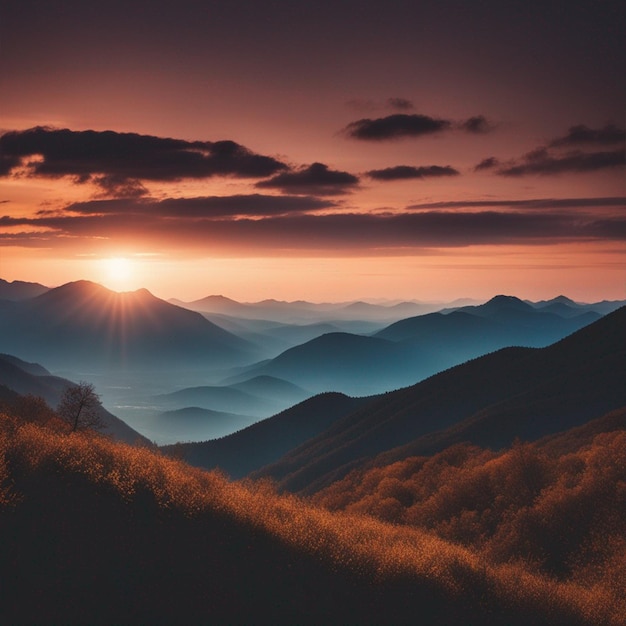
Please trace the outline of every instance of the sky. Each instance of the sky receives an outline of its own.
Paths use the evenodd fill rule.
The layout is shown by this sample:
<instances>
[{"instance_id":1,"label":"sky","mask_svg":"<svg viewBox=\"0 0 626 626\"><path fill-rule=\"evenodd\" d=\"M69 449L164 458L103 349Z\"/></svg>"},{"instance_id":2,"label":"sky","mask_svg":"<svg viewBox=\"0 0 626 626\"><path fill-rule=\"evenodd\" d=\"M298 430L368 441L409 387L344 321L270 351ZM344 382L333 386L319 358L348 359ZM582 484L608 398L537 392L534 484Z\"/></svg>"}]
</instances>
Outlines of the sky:
<instances>
[{"instance_id":1,"label":"sky","mask_svg":"<svg viewBox=\"0 0 626 626\"><path fill-rule=\"evenodd\" d=\"M484 299L502 293L537 300L564 294L581 301L626 299L626 244L624 3L620 1L367 1L205 0L73 1L0 0L0 278L55 285L86 278L120 291L147 287L157 296L190 300L217 293L246 302L264 299L339 301L363 299L446 301L461 297Z\"/></svg>"}]
</instances>

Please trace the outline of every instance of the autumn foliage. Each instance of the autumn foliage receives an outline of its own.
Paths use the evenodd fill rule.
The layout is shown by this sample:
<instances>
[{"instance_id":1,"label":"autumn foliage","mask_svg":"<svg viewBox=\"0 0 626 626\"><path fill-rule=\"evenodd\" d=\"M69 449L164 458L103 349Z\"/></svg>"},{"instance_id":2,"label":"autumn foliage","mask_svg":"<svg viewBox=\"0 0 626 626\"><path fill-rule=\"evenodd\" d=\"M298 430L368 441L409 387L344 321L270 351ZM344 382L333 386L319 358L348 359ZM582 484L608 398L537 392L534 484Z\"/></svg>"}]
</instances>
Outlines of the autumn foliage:
<instances>
[{"instance_id":1,"label":"autumn foliage","mask_svg":"<svg viewBox=\"0 0 626 626\"><path fill-rule=\"evenodd\" d=\"M5 414L0 415L0 575L0 623L384 623L465 624L500 624L621 624L626 614L618 593L623 581L624 533L618 513L624 502L624 432L600 434L588 448L555 456L525 443L499 454L460 445L430 459L412 459L352 476L318 496L316 504L276 493L268 482L231 482L218 473L202 471L153 451L119 444L92 433L71 433ZM36 589L37 603L28 602Z\"/></svg>"}]
</instances>

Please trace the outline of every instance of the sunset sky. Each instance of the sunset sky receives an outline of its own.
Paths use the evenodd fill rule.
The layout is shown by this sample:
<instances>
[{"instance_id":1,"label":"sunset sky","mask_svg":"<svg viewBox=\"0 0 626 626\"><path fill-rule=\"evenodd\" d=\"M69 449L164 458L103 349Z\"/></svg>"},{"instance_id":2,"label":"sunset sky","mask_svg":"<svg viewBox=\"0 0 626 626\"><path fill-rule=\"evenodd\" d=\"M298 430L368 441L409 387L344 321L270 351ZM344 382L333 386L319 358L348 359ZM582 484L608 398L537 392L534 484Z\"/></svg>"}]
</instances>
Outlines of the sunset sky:
<instances>
[{"instance_id":1,"label":"sunset sky","mask_svg":"<svg viewBox=\"0 0 626 626\"><path fill-rule=\"evenodd\" d=\"M119 291L147 287L157 296L193 299L217 293L248 302L265 298L345 301L358 298L448 300L460 297L488 298L500 292L538 300L563 293L577 300L626 299L626 243L624 2L620 1L316 1L214 0L0 1L0 278L56 285L76 279L93 279Z\"/></svg>"}]
</instances>

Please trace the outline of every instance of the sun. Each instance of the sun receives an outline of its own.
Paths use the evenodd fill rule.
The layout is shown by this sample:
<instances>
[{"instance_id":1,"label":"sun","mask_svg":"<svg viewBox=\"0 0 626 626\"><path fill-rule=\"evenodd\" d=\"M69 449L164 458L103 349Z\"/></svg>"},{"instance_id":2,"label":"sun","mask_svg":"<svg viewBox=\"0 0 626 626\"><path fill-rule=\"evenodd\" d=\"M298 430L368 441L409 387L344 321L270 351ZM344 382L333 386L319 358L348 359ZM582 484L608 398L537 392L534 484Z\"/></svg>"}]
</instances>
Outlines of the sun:
<instances>
[{"instance_id":1,"label":"sun","mask_svg":"<svg viewBox=\"0 0 626 626\"><path fill-rule=\"evenodd\" d=\"M103 280L107 286L116 291L121 291L128 290L131 286L134 276L134 269L132 260L125 257L110 257L102 260Z\"/></svg>"}]
</instances>

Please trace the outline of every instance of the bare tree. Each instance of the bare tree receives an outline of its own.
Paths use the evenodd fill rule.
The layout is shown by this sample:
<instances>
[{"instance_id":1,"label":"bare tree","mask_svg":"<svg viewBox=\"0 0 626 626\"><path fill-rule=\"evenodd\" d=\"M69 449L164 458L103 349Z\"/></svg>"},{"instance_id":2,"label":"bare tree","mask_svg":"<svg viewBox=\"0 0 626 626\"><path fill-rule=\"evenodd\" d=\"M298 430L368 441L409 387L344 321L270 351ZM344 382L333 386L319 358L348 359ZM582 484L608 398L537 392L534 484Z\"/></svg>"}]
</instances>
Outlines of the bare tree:
<instances>
[{"instance_id":1,"label":"bare tree","mask_svg":"<svg viewBox=\"0 0 626 626\"><path fill-rule=\"evenodd\" d=\"M96 392L93 384L82 381L76 385L68 386L65 390L58 405L57 412L62 419L70 425L70 432L87 429L94 429L98 430L104 428L104 423L102 419L102 407L99 395Z\"/></svg>"}]
</instances>

